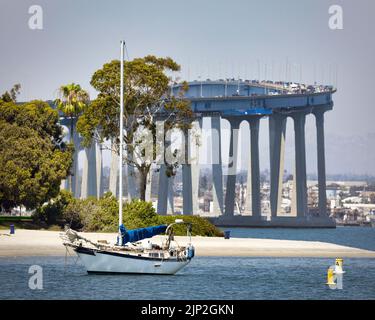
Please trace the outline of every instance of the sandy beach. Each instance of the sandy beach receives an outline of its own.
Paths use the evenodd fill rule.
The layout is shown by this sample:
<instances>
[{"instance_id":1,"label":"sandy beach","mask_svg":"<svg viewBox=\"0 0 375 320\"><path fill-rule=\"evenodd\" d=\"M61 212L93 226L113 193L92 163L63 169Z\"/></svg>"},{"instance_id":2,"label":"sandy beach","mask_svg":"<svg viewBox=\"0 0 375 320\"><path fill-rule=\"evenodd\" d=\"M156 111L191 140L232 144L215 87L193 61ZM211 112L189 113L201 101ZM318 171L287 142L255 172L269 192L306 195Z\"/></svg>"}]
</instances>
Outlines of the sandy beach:
<instances>
[{"instance_id":1,"label":"sandy beach","mask_svg":"<svg viewBox=\"0 0 375 320\"><path fill-rule=\"evenodd\" d=\"M232 238L228 240L221 238L193 237L192 241L196 249L196 256L226 256L249 257L318 257L333 258L337 257L350 258L375 258L375 251L371 251L328 243L311 241L274 240L246 238ZM60 232L52 231L17 230L14 235L9 235L9 232L5 230L0 230L0 257L37 256L61 256L66 254L66 251L59 236ZM112 242L116 239L116 234L106 233L82 233L83 236L91 240L106 240ZM176 237L176 241L181 245L187 244L188 237ZM153 242L160 243L164 237L158 236L153 238Z\"/></svg>"}]
</instances>

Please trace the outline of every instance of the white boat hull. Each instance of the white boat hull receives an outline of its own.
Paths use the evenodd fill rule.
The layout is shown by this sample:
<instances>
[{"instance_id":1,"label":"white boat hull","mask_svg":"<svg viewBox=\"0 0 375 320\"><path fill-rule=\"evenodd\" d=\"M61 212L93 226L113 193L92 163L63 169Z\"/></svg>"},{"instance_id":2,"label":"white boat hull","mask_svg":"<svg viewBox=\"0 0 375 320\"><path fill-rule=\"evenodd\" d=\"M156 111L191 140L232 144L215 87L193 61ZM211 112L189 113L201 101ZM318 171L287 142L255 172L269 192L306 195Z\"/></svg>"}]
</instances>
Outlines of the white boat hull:
<instances>
[{"instance_id":1,"label":"white boat hull","mask_svg":"<svg viewBox=\"0 0 375 320\"><path fill-rule=\"evenodd\" d=\"M188 264L190 260L179 261L175 259L165 259L167 260L156 259L124 254L90 250L75 250L86 268L88 273L107 274L149 274L172 275L176 273Z\"/></svg>"}]
</instances>

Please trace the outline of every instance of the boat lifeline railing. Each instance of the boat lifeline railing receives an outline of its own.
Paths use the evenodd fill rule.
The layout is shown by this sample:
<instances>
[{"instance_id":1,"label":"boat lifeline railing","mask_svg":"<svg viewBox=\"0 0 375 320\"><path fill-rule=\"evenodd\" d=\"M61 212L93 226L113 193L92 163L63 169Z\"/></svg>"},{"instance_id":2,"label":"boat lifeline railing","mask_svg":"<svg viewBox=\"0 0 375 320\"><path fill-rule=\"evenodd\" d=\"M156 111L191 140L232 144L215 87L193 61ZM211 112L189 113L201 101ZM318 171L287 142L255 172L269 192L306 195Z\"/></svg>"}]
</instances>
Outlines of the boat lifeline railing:
<instances>
[{"instance_id":1,"label":"boat lifeline railing","mask_svg":"<svg viewBox=\"0 0 375 320\"><path fill-rule=\"evenodd\" d=\"M189 244L187 245L191 246L191 237L192 223L188 222L186 222L182 219L176 219L174 223L168 225L168 226L165 233L168 238L167 239L166 246L164 247L169 248L171 241L175 240L174 239L174 236L172 230L173 230L173 226L181 224L185 224L187 229L187 235L189 238Z\"/></svg>"},{"instance_id":2,"label":"boat lifeline railing","mask_svg":"<svg viewBox=\"0 0 375 320\"><path fill-rule=\"evenodd\" d=\"M76 241L82 241L87 243L97 248L99 247L99 245L86 238L81 236L75 231L69 228L66 228L64 233L62 233L61 232L60 237L64 242L64 244L68 244L75 245L73 244L78 242Z\"/></svg>"}]
</instances>

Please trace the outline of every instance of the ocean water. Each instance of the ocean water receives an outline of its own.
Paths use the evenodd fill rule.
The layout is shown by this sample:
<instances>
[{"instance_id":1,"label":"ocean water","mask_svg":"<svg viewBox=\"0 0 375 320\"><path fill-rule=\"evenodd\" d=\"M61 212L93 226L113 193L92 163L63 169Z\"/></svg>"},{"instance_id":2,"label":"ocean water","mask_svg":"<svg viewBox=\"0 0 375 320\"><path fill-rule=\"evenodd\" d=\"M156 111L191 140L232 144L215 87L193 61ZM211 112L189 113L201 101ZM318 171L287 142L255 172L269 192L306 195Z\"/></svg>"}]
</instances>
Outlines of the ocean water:
<instances>
[{"instance_id":1,"label":"ocean water","mask_svg":"<svg viewBox=\"0 0 375 320\"><path fill-rule=\"evenodd\" d=\"M283 228L277 229L271 228L253 228L249 229L243 228L226 228L221 230L231 230L231 237L242 238L278 239L290 240L318 241L364 249L375 251L375 228L367 227L338 227L335 229L295 229Z\"/></svg>"},{"instance_id":2,"label":"ocean water","mask_svg":"<svg viewBox=\"0 0 375 320\"><path fill-rule=\"evenodd\" d=\"M132 300L153 299L169 300L214 299L228 300L233 299L245 300L252 299L375 299L375 259L345 259L344 264L345 273L342 290L332 290L325 284L327 268L335 262L331 259L269 258L256 258L200 257L194 258L190 265L174 276L117 275L119 276L88 275L80 263L75 264L75 258L69 258L66 266L64 257L26 257L21 258L0 258L0 300L11 299L128 299ZM43 268L43 290L30 290L28 284L30 275L28 271L30 266L36 264Z\"/></svg>"},{"instance_id":3,"label":"ocean water","mask_svg":"<svg viewBox=\"0 0 375 320\"><path fill-rule=\"evenodd\" d=\"M344 259L344 267L343 290L332 290L325 284L327 269L334 264L334 259L306 258L289 258L197 257L185 268L175 276L122 275L116 276L88 275L77 257L69 257L66 262L64 257L19 257L17 258L0 258L0 300L7 299L129 299L133 300L154 299L170 300L215 299L225 300L236 299L244 300L251 299L319 299L327 300L336 299L375 299L375 259ZM375 250L375 229L369 228L342 227L335 229L246 229L230 228L232 237L246 237L321 241L361 248ZM43 290L30 290L28 284L31 276L28 272L31 265L40 265L43 269Z\"/></svg>"}]
</instances>

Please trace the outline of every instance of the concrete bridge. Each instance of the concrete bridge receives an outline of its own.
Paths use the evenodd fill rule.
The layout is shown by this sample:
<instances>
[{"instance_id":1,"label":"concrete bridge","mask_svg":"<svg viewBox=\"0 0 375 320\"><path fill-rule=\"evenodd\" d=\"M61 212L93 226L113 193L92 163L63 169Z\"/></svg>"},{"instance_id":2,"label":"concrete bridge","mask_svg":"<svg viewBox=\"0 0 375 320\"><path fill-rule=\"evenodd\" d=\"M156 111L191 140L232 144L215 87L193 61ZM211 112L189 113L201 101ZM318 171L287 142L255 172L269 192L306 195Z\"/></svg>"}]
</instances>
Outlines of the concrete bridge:
<instances>
[{"instance_id":1,"label":"concrete bridge","mask_svg":"<svg viewBox=\"0 0 375 320\"><path fill-rule=\"evenodd\" d=\"M213 186L213 212L218 216L211 219L216 225L225 226L292 227L335 227L334 222L328 217L326 209L326 183L324 129L324 115L326 111L332 110L334 89L330 87L305 87L252 81L231 80L197 81L189 83L189 88L185 95L191 102L191 107L196 115L196 119L192 126L199 132L202 128L203 117L211 118L212 140L211 148L215 159L212 164ZM319 216L309 216L307 202L306 152L305 137L305 121L308 114L315 116L317 137L317 166L319 190ZM246 215L240 216L234 214L235 202L236 168L238 152L238 130L242 121L249 122L250 157L247 186ZM287 121L294 121L295 167L292 216L280 216L281 208L284 165L284 155L286 128ZM259 156L259 128L260 118L268 117L269 125L270 170L270 203L271 217L267 219L261 213L261 202ZM81 197L102 195L102 165L100 147L94 144L90 149L85 149L81 190ZM196 214L199 210L198 196L199 178L199 163L182 164L183 194L183 213L187 215ZM158 213L162 215L173 213L173 178L168 178L165 172L167 167L162 164L159 171ZM228 175L225 188L226 193L224 198L223 171L221 155L221 119L227 119L230 125L230 139ZM110 181L110 191L116 195L118 162L116 154L112 154ZM128 174L129 197L136 197L134 174ZM79 195L77 174L72 187L75 195ZM176 96L181 86L177 85L171 89ZM76 148L79 149L79 138L75 137ZM194 152L195 159L199 153L197 147ZM147 194L150 199L150 182ZM195 139L187 139L193 144ZM189 152L194 149L189 145Z\"/></svg>"}]
</instances>

